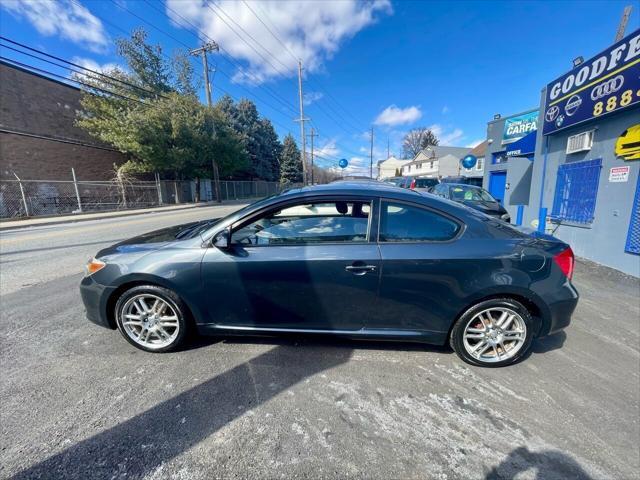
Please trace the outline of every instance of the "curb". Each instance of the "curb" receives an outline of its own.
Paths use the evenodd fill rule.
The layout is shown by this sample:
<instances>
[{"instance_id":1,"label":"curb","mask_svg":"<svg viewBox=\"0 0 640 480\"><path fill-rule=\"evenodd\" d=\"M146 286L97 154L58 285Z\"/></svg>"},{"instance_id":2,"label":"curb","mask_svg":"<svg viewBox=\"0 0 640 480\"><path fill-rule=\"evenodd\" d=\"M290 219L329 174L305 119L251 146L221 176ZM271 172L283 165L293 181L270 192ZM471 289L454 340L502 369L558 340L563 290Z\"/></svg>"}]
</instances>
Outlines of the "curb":
<instances>
[{"instance_id":1,"label":"curb","mask_svg":"<svg viewBox=\"0 0 640 480\"><path fill-rule=\"evenodd\" d=\"M16 230L32 227L48 226L57 224L70 223L74 223L86 221L107 219L152 213L157 213L179 211L204 207L215 206L233 205L237 201L219 203L215 202L209 202L194 204L185 204L180 206L130 210L103 212L105 214L88 214L75 216L53 217L49 219L44 218L40 219L36 218L3 222L0 222L0 232ZM3 223L11 223L11 225L3 225ZM246 203L241 200L236 203ZM249 201L253 199L246 199Z\"/></svg>"}]
</instances>

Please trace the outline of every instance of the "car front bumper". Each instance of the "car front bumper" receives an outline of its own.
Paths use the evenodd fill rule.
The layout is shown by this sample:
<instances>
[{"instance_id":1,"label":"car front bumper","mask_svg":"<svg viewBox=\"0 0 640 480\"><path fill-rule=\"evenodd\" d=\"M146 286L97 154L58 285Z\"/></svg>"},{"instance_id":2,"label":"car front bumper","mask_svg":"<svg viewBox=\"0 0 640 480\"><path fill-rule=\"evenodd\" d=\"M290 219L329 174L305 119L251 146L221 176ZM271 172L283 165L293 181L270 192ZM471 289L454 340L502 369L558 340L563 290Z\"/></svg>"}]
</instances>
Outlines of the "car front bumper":
<instances>
[{"instance_id":1,"label":"car front bumper","mask_svg":"<svg viewBox=\"0 0 640 480\"><path fill-rule=\"evenodd\" d=\"M85 276L82 280L80 286L80 291L82 300L85 307L87 319L96 324L106 328L115 329L115 324L111 322L107 313L107 306L108 300L115 288L105 286L99 283L91 276Z\"/></svg>"}]
</instances>

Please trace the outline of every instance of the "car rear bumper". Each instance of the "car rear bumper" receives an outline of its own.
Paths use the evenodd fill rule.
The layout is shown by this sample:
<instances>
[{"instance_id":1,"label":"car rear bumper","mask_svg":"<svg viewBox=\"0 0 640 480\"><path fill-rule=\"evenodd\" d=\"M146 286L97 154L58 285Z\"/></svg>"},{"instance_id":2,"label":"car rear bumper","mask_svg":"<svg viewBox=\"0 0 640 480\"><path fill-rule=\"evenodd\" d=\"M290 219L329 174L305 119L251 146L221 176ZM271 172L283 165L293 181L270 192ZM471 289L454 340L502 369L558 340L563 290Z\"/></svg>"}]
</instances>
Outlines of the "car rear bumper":
<instances>
[{"instance_id":1,"label":"car rear bumper","mask_svg":"<svg viewBox=\"0 0 640 480\"><path fill-rule=\"evenodd\" d=\"M107 312L107 304L109 297L115 288L105 286L98 283L91 276L87 276L82 279L80 286L81 297L86 311L86 316L89 321L106 328L114 329L115 327L109 319Z\"/></svg>"},{"instance_id":2,"label":"car rear bumper","mask_svg":"<svg viewBox=\"0 0 640 480\"><path fill-rule=\"evenodd\" d=\"M568 280L566 284L552 294L551 298L547 298L547 306L549 310L545 324L539 333L539 337L553 334L565 328L570 324L572 315L577 305L579 298L579 294L573 285Z\"/></svg>"}]
</instances>

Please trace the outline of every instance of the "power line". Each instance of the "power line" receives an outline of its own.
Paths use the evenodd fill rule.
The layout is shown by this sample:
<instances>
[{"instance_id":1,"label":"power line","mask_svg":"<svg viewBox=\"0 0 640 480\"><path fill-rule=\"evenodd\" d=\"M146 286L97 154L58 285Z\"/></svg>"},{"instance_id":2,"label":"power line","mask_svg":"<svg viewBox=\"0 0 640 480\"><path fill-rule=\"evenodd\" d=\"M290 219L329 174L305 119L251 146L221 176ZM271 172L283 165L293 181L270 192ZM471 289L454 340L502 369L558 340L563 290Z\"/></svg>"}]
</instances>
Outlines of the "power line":
<instances>
[{"instance_id":1,"label":"power line","mask_svg":"<svg viewBox=\"0 0 640 480\"><path fill-rule=\"evenodd\" d=\"M205 5L219 18L248 46L266 62L278 73L285 77L289 76L286 72L282 72L265 57L253 46L247 41L213 8L213 4L205 2ZM218 5L215 7L222 13L258 45L270 56L283 65L286 69L287 67L283 64L270 52L262 46L241 26L236 22Z\"/></svg>"},{"instance_id":2,"label":"power line","mask_svg":"<svg viewBox=\"0 0 640 480\"><path fill-rule=\"evenodd\" d=\"M343 121L339 121L325 110L320 104L316 104L316 107L322 111L328 118L336 123L336 125L340 125L346 123L358 133L361 133L361 129L355 126L342 115L338 112L327 102L327 106ZM298 60L296 57L286 45L282 39L272 31L260 17L250 6L245 0L242 0L243 3L249 10L259 21L271 35L275 39L281 44L294 60ZM243 31L258 44L256 40L238 25ZM275 59L277 60L284 66L277 58L261 46L266 51ZM327 92L326 92L330 98L334 98ZM222 11L221 6L216 7ZM269 17L265 14L264 14L265 18Z\"/></svg>"},{"instance_id":3,"label":"power line","mask_svg":"<svg viewBox=\"0 0 640 480\"><path fill-rule=\"evenodd\" d=\"M282 114L281 110L266 102L243 86L238 84L238 86L249 93L263 104L269 107L280 114ZM103 18L99 18L105 23L126 36L130 36L130 32L128 32L121 27ZM233 97L229 92L224 90L218 85L216 88L231 97L238 102L237 98ZM187 20L169 7L167 5L167 8L186 22L192 24ZM218 69L216 70L231 80L231 77L225 71ZM270 91L265 89L267 93L282 103L283 101L271 94ZM160 52L162 56L171 61L171 58L163 52ZM198 29L194 25L194 28L211 40L211 38L203 32ZM293 108L285 103L285 105L294 113L296 112ZM163 13L150 3L149 5L161 13ZM75 0L71 0L74 4L79 5ZM195 63L196 67L201 68L201 65ZM197 35L194 36L199 39ZM237 64L240 68L242 67L238 64ZM288 128L284 129L288 131Z\"/></svg>"},{"instance_id":4,"label":"power line","mask_svg":"<svg viewBox=\"0 0 640 480\"><path fill-rule=\"evenodd\" d=\"M243 66L233 58L231 54L220 45L220 51L225 54L225 59L231 64L248 75L256 81L261 81L261 79L256 75L250 72L246 72ZM292 110L292 112L296 113L294 106L267 86L265 85L257 85L258 88L262 88L273 98ZM213 39L197 26L185 18L173 9L167 5L164 5L168 10L195 29L198 32L211 41L215 41ZM162 13L159 9L146 0L144 1L149 4L153 8ZM188 30L186 30L197 38L201 38ZM224 75L231 79L231 77L227 74ZM220 70L223 74L225 73Z\"/></svg>"},{"instance_id":5,"label":"power line","mask_svg":"<svg viewBox=\"0 0 640 480\"><path fill-rule=\"evenodd\" d=\"M282 41L278 35L276 35L256 13L245 0L241 0L244 4L253 14L260 22L266 29L284 48L292 57L295 62L299 60L291 51L286 44ZM266 14L264 18L267 18ZM274 28L275 30L275 25Z\"/></svg>"},{"instance_id":6,"label":"power line","mask_svg":"<svg viewBox=\"0 0 640 480\"><path fill-rule=\"evenodd\" d=\"M30 65L0 55L0 59L10 64L34 71L42 73L65 80L65 82L71 82L83 85L93 90L102 92L126 100L135 102L145 106L149 106L148 103L113 92L78 80L67 77Z\"/></svg>"},{"instance_id":7,"label":"power line","mask_svg":"<svg viewBox=\"0 0 640 480\"><path fill-rule=\"evenodd\" d=\"M9 42L20 47L39 54L56 60L99 76L136 89L145 93L155 96L162 96L162 95L152 91L128 82L94 70L57 56L50 54L0 35L0 39L4 41ZM64 66L29 53L21 51L8 45L0 45L3 47L50 64L73 71L76 73L83 74L71 68Z\"/></svg>"}]
</instances>

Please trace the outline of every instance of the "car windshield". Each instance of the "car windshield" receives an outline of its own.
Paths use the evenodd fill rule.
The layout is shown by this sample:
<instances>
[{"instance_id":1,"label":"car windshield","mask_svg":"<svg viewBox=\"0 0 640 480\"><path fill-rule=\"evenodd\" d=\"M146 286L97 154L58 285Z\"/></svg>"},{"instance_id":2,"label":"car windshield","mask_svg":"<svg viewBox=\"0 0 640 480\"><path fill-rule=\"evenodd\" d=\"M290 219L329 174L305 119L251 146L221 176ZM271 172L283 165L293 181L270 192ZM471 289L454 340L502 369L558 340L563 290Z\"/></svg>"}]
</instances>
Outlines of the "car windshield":
<instances>
[{"instance_id":1,"label":"car windshield","mask_svg":"<svg viewBox=\"0 0 640 480\"><path fill-rule=\"evenodd\" d=\"M484 189L476 187L464 185L458 185L450 187L451 200L452 199L456 201L489 202L496 202L496 200Z\"/></svg>"}]
</instances>

